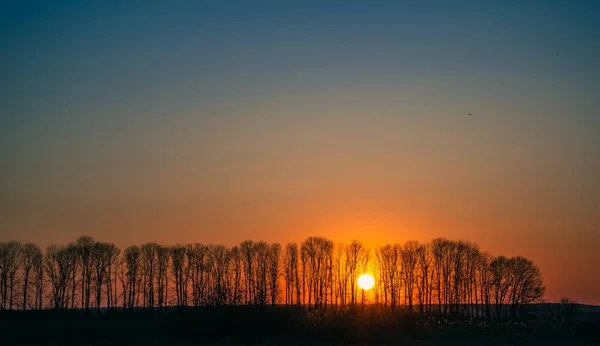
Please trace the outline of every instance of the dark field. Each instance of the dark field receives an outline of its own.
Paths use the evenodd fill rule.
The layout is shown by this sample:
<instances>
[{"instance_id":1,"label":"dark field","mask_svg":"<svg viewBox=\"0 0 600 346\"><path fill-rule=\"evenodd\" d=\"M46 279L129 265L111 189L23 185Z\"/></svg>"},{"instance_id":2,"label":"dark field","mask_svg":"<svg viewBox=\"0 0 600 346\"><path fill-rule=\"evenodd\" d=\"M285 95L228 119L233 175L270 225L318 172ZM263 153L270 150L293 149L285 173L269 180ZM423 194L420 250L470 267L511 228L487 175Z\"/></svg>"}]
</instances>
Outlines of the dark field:
<instances>
[{"instance_id":1,"label":"dark field","mask_svg":"<svg viewBox=\"0 0 600 346\"><path fill-rule=\"evenodd\" d=\"M461 345L591 345L599 343L600 323L597 319L576 320L559 316L530 318L519 322L474 320L441 320L371 307L342 311L308 312L302 309L278 307L263 308L253 307L212 307L204 308L161 311L141 311L90 313L75 311L9 312L0 316L0 345L180 345L213 344L344 344Z\"/></svg>"}]
</instances>

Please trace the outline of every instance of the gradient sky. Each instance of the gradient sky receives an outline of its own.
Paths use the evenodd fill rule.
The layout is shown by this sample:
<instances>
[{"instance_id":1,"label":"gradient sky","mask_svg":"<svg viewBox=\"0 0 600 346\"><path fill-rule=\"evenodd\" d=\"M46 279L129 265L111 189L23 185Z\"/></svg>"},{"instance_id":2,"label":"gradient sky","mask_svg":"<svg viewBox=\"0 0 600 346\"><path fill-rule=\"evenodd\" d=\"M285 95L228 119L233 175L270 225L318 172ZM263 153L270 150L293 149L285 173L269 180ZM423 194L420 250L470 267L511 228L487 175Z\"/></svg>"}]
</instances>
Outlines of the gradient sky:
<instances>
[{"instance_id":1,"label":"gradient sky","mask_svg":"<svg viewBox=\"0 0 600 346\"><path fill-rule=\"evenodd\" d=\"M579 302L600 304L600 63L600 1L175 1L0 1L0 241L15 239L45 245L71 241L83 234L124 247L154 240L166 244L197 242L233 245L245 239L285 243L318 234L344 243L356 238L372 246L415 239L425 241L440 236L474 241L493 254L524 255L542 267L548 289L546 300L557 301L563 294Z\"/></svg>"}]
</instances>

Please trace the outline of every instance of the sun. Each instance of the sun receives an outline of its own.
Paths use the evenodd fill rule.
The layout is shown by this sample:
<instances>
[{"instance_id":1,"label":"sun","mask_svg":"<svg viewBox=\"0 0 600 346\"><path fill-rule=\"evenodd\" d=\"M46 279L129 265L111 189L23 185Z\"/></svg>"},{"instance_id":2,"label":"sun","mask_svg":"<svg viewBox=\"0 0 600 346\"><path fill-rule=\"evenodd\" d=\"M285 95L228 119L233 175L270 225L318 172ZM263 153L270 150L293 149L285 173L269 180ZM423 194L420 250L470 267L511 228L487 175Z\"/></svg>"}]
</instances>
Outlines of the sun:
<instances>
[{"instance_id":1,"label":"sun","mask_svg":"<svg viewBox=\"0 0 600 346\"><path fill-rule=\"evenodd\" d=\"M358 282L357 283L360 288L364 290L370 290L374 285L374 277L369 274L363 274L358 278Z\"/></svg>"}]
</instances>

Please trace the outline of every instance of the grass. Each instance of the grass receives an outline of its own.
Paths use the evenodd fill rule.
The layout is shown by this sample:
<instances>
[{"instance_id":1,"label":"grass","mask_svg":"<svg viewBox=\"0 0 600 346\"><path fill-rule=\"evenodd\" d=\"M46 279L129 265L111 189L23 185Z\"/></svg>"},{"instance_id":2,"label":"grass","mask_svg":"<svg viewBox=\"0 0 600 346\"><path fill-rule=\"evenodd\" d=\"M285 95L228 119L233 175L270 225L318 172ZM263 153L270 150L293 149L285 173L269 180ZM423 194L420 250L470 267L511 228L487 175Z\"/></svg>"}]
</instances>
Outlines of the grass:
<instances>
[{"instance_id":1,"label":"grass","mask_svg":"<svg viewBox=\"0 0 600 346\"><path fill-rule=\"evenodd\" d=\"M520 321L489 321L478 319L437 319L374 307L359 308L343 310L307 311L301 308L276 307L216 307L173 309L164 312L156 311L116 311L104 313L88 313L77 311L10 312L0 315L0 345L32 344L59 345L193 345L198 343L220 345L241 343L266 344L384 344L425 345L444 344L501 345L524 344L570 344L583 343L595 339L600 326L599 321L570 321L560 318L536 318Z\"/></svg>"}]
</instances>

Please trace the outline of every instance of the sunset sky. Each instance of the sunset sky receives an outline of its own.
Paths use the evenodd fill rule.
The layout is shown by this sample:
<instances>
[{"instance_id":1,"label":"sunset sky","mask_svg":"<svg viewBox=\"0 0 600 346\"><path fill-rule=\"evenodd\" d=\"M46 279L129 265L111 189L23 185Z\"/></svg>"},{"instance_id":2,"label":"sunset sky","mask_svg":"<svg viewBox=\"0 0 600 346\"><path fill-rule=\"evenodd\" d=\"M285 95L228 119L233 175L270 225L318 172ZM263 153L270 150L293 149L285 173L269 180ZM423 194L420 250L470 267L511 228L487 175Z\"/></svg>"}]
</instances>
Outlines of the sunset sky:
<instances>
[{"instance_id":1,"label":"sunset sky","mask_svg":"<svg viewBox=\"0 0 600 346\"><path fill-rule=\"evenodd\" d=\"M577 302L600 304L600 2L595 1L416 1L1 1L0 5L0 241L17 240L45 245L68 242L83 234L124 247L154 241L166 244L199 242L233 245L247 239L286 243L317 234L344 243L358 238L370 246L440 237L469 240L495 255L523 255L538 264L544 274L549 302L566 295Z\"/></svg>"}]
</instances>

